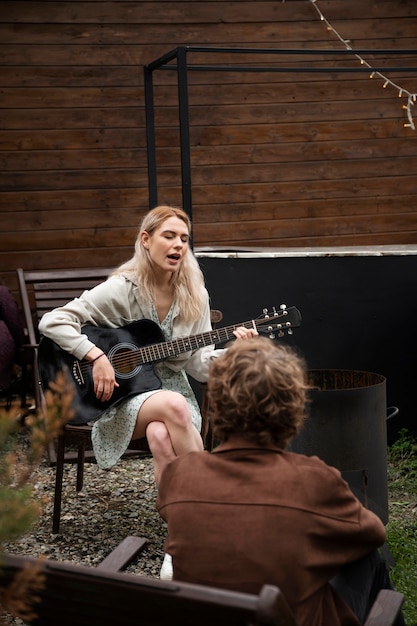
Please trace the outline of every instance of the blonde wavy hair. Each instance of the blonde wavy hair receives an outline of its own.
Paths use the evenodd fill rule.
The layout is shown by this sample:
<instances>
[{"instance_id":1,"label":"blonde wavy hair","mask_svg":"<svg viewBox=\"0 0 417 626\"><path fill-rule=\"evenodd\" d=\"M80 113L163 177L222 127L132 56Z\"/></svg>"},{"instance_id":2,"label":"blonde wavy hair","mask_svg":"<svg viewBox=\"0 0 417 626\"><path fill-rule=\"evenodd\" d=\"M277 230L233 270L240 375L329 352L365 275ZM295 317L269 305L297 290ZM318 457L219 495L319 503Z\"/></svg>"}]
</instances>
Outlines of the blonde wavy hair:
<instances>
[{"instance_id":1,"label":"blonde wavy hair","mask_svg":"<svg viewBox=\"0 0 417 626\"><path fill-rule=\"evenodd\" d=\"M188 215L181 209L166 205L162 205L154 208L146 214L139 228L139 232L135 242L135 251L132 258L118 267L112 275L123 274L140 285L144 298L150 302L154 300L155 275L153 270L152 263L148 250L142 245L141 234L144 230L151 236L169 217L176 217L184 222L190 234L191 230L191 222ZM185 322L195 322L201 315L206 302L206 293L203 275L196 259L189 246L178 271L173 273L172 281L175 291L175 299L179 306L181 316Z\"/></svg>"},{"instance_id":2,"label":"blonde wavy hair","mask_svg":"<svg viewBox=\"0 0 417 626\"><path fill-rule=\"evenodd\" d=\"M297 434L304 420L306 407L308 387L304 360L289 347L282 344L277 344L265 337L257 337L249 340L235 342L219 357L213 360L210 367L207 391L207 396L214 437L221 442L227 440L230 435L239 434L261 445L273 444L285 448L290 439Z\"/></svg>"}]
</instances>

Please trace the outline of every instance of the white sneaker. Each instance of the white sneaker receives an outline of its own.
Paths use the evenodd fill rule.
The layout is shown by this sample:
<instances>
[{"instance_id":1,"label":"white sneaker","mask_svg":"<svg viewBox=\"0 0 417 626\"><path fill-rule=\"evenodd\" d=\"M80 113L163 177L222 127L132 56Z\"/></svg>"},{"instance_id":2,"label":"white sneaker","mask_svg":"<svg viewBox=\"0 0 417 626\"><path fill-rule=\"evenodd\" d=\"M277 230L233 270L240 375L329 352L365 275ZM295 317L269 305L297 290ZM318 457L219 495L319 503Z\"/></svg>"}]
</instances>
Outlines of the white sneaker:
<instances>
[{"instance_id":1,"label":"white sneaker","mask_svg":"<svg viewBox=\"0 0 417 626\"><path fill-rule=\"evenodd\" d=\"M170 555L166 553L164 557L164 559L160 572L160 579L169 581L172 580L173 576L173 572L172 559L171 555Z\"/></svg>"}]
</instances>

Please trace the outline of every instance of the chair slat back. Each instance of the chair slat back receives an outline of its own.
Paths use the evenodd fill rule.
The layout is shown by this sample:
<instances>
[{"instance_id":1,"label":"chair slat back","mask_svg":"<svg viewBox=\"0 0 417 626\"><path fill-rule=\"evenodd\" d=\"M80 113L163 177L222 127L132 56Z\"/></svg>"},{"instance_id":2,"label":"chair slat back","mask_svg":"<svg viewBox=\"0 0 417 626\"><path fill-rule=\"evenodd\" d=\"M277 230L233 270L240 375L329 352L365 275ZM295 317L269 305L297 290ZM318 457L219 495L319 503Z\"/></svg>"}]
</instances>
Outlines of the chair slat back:
<instances>
[{"instance_id":1,"label":"chair slat back","mask_svg":"<svg viewBox=\"0 0 417 626\"><path fill-rule=\"evenodd\" d=\"M107 278L111 272L112 268L48 270L25 271L21 267L17 271L21 299L28 335L31 344L37 343L39 338L37 328L39 322L44 313L63 305L79 295L84 291L90 289Z\"/></svg>"}]
</instances>

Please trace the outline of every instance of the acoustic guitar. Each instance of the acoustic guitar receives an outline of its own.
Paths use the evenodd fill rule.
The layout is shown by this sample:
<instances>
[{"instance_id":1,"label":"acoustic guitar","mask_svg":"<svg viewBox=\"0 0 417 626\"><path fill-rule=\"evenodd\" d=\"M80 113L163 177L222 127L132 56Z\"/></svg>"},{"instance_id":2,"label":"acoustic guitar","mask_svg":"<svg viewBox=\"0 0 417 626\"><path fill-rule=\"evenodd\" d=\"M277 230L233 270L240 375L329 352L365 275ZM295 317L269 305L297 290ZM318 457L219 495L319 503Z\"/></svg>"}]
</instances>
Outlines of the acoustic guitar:
<instances>
[{"instance_id":1,"label":"acoustic guitar","mask_svg":"<svg viewBox=\"0 0 417 626\"><path fill-rule=\"evenodd\" d=\"M237 327L256 328L260 334L268 334L271 338L280 337L287 333L292 335L292 329L301 325L301 314L297 308L281 305L280 310L273 309L272 315L265 309L262 316L256 319L190 336L166 341L161 329L155 322L147 319L138 320L119 328L103 328L90 325L84 326L82 331L91 341L105 352L113 367L119 387L115 387L111 400L103 402L95 396L91 364L86 360L79 360L62 349L53 341L46 337L41 337L38 353L38 362L41 386L45 391L56 378L58 371L64 371L72 383L74 394L72 406L74 413L71 423L78 425L97 420L105 410L130 396L161 388L161 382L153 367L153 363L210 345L217 345L235 338L233 332Z\"/></svg>"}]
</instances>

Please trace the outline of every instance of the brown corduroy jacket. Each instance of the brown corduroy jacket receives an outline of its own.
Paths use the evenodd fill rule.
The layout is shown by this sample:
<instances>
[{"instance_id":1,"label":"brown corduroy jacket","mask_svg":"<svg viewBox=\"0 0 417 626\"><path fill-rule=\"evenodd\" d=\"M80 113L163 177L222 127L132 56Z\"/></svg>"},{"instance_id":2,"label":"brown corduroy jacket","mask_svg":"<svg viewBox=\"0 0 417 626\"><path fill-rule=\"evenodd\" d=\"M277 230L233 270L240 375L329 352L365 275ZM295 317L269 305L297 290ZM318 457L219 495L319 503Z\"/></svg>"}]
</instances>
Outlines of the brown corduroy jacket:
<instances>
[{"instance_id":1,"label":"brown corduroy jacket","mask_svg":"<svg viewBox=\"0 0 417 626\"><path fill-rule=\"evenodd\" d=\"M336 468L330 467L316 457L307 457L272 447L266 449L239 437L233 437L211 452L196 452L179 457L167 466L160 479L157 507L161 515L168 523L168 536L164 550L173 556L174 579L257 594L263 584L277 585L284 593L294 612L300 626L356 626L359 622L328 582L342 566L364 556L383 544L386 534L384 525L376 515L362 506Z\"/></svg>"}]
</instances>

